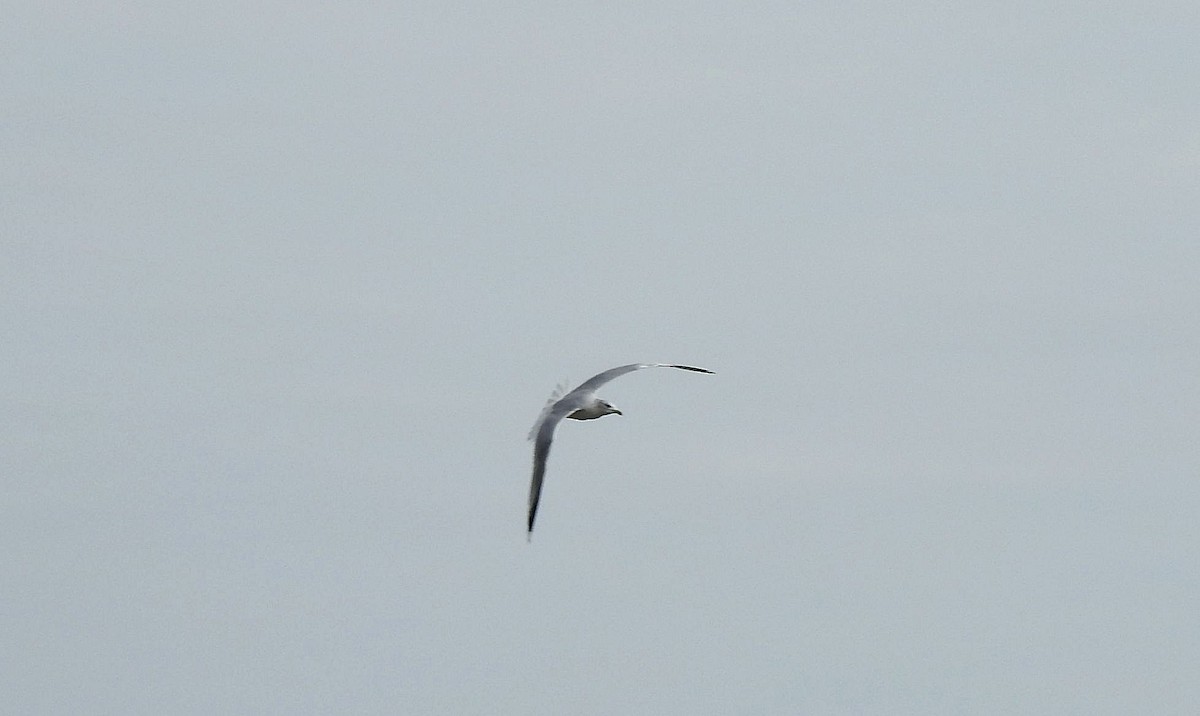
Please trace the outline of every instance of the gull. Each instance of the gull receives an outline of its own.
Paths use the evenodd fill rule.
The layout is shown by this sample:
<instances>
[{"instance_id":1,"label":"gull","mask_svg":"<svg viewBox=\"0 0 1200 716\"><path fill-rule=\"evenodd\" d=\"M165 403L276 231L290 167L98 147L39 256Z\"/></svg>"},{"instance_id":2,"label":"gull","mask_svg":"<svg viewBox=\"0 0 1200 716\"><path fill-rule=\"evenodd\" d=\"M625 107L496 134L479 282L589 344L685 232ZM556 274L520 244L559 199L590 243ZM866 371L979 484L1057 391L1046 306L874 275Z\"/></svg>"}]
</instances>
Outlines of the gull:
<instances>
[{"instance_id":1,"label":"gull","mask_svg":"<svg viewBox=\"0 0 1200 716\"><path fill-rule=\"evenodd\" d=\"M535 442L532 479L529 497L527 531L527 540L531 538L545 472L546 464L555 429L564 418L579 420L592 420L611 414L624 415L609 402L596 397L595 393L598 388L624 374L647 368L672 368L709 374L714 371L690 366L658 363L636 363L613 368L599 373L563 395L564 386L559 386L550 397L527 437Z\"/></svg>"}]
</instances>

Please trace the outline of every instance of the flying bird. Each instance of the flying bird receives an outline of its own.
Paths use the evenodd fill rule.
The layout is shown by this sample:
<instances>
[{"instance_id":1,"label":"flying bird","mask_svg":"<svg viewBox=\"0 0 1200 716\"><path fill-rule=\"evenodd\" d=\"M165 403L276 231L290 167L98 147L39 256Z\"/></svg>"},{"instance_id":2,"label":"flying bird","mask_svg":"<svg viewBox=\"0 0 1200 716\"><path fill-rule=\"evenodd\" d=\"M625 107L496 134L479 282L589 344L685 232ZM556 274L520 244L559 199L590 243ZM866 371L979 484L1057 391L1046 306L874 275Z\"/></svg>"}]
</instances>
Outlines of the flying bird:
<instances>
[{"instance_id":1,"label":"flying bird","mask_svg":"<svg viewBox=\"0 0 1200 716\"><path fill-rule=\"evenodd\" d=\"M597 397L596 390L619 376L645 368L665 367L709 374L714 372L706 369L682 365L656 363L650 364L636 363L607 370L594 376L563 396L564 386L560 386L550 397L527 437L534 442L533 469L528 508L527 538L531 537L544 478L547 460L555 429L564 418L579 420L595 419L611 414L623 415L621 411L610 403Z\"/></svg>"}]
</instances>

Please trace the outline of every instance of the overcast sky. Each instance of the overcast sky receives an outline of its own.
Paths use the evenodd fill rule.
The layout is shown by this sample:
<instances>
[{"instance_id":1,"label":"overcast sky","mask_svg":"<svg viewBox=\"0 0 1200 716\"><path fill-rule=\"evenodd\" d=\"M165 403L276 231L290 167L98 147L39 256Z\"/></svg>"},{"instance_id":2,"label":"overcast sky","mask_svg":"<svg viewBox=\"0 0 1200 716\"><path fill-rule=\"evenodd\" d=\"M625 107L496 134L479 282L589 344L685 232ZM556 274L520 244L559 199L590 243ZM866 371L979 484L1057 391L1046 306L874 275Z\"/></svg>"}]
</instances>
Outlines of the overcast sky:
<instances>
[{"instance_id":1,"label":"overcast sky","mask_svg":"<svg viewBox=\"0 0 1200 716\"><path fill-rule=\"evenodd\" d=\"M0 690L12 714L507 714L1197 714L1200 707L1200 10L1195 3L1040 3L966 7L945 3L525 4L238 2L197 3L7 3L0 36ZM603 390L625 415L560 426L531 545L523 537L532 448L524 437L553 387L627 362L703 365L716 376L649 370L622 377Z\"/></svg>"}]
</instances>

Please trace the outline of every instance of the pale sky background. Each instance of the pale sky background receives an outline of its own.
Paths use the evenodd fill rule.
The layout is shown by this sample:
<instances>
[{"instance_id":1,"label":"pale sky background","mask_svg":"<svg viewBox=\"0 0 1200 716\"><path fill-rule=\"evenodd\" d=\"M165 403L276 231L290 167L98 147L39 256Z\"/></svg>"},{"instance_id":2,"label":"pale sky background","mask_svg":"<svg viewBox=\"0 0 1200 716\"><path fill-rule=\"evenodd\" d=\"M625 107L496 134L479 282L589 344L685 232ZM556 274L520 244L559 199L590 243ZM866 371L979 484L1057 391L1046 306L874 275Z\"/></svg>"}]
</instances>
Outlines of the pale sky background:
<instances>
[{"instance_id":1,"label":"pale sky background","mask_svg":"<svg viewBox=\"0 0 1200 716\"><path fill-rule=\"evenodd\" d=\"M652 3L241 3L6 3L0 31L0 540L0 689L9 714L1013 714L1200 714L1200 4L1180 3ZM523 532L531 453L525 435L555 383L634 361L688 362L718 375L644 370L603 391L626 415L560 427L532 545Z\"/></svg>"}]
</instances>

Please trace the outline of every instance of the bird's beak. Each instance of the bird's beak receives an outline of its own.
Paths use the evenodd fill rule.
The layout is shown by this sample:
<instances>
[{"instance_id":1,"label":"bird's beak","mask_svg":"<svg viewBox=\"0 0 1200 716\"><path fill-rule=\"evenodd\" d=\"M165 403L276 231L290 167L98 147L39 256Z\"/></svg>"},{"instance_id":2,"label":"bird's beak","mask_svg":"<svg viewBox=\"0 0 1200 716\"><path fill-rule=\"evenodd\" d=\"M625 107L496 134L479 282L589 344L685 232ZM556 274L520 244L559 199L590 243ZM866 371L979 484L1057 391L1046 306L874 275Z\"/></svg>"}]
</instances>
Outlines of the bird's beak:
<instances>
[{"instance_id":1,"label":"bird's beak","mask_svg":"<svg viewBox=\"0 0 1200 716\"><path fill-rule=\"evenodd\" d=\"M621 410L613 409L613 413L618 415L622 415L624 414L620 411Z\"/></svg>"}]
</instances>

